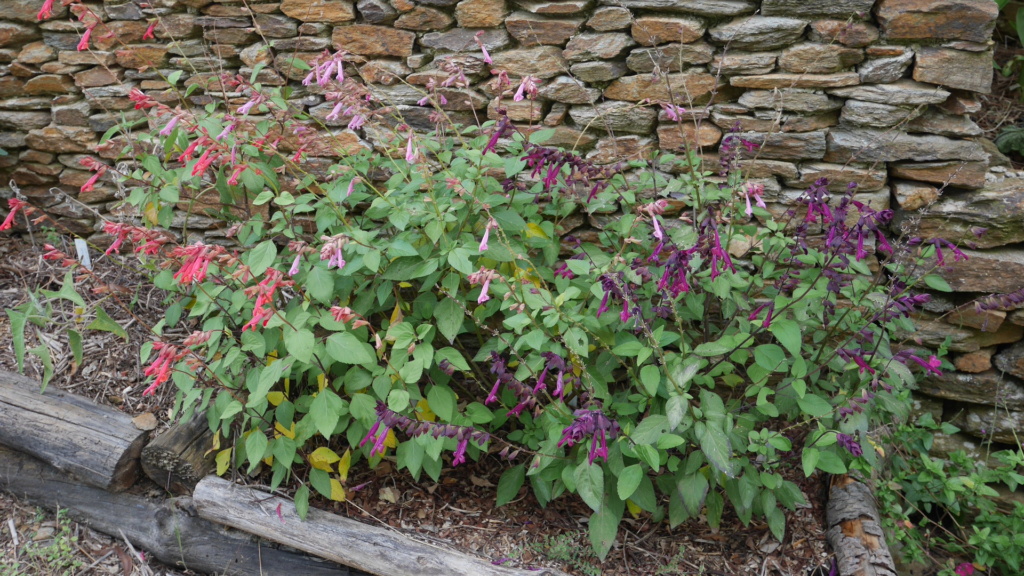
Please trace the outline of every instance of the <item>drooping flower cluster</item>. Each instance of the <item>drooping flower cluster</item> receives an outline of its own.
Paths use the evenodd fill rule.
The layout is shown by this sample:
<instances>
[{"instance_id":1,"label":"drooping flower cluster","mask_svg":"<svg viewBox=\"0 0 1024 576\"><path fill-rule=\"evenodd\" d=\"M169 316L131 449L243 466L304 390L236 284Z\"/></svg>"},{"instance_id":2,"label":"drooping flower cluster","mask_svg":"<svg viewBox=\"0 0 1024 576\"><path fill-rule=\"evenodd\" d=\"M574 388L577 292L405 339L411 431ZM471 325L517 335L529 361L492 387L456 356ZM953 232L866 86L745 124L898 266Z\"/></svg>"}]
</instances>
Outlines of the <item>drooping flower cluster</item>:
<instances>
[{"instance_id":1,"label":"drooping flower cluster","mask_svg":"<svg viewBox=\"0 0 1024 576\"><path fill-rule=\"evenodd\" d=\"M360 443L360 448L372 441L371 457L379 454L383 454L385 449L385 441L390 430L399 430L411 437L415 437L427 434L431 435L434 439L443 437L457 439L457 446L454 452L452 464L456 466L465 462L465 453L470 440L482 445L488 442L491 437L488 433L469 427L425 421L414 420L391 410L382 402L378 401L376 408L377 420Z\"/></svg>"},{"instance_id":2,"label":"drooping flower cluster","mask_svg":"<svg viewBox=\"0 0 1024 576\"><path fill-rule=\"evenodd\" d=\"M498 353L492 351L490 372L496 375L496 380L484 403L486 405L497 401L499 392L502 387L509 389L515 395L517 403L515 407L509 411L508 415L519 416L526 409L534 409L537 405L537 399L533 389L520 381L508 369L506 360Z\"/></svg>"},{"instance_id":3,"label":"drooping flower cluster","mask_svg":"<svg viewBox=\"0 0 1024 576\"><path fill-rule=\"evenodd\" d=\"M218 245L208 245L201 242L197 242L189 246L179 246L172 249L170 253L170 257L184 258L185 260L181 267L173 276L180 284L185 285L204 282L209 265L216 258L225 253L225 249Z\"/></svg>"},{"instance_id":4,"label":"drooping flower cluster","mask_svg":"<svg viewBox=\"0 0 1024 576\"><path fill-rule=\"evenodd\" d=\"M344 71L344 61L346 53L344 50L339 50L332 55L326 50L311 63L311 70L307 76L303 79L302 84L308 86L315 83L322 87L326 87L335 79L339 84L345 80Z\"/></svg>"},{"instance_id":5,"label":"drooping flower cluster","mask_svg":"<svg viewBox=\"0 0 1024 576\"><path fill-rule=\"evenodd\" d=\"M153 343L153 350L157 352L157 356L150 365L145 368L144 373L146 377L153 377L154 379L144 391L142 395L146 396L154 394L161 384L169 380L174 364L181 360L188 354L187 350L169 343L161 341L157 341Z\"/></svg>"},{"instance_id":6,"label":"drooping flower cluster","mask_svg":"<svg viewBox=\"0 0 1024 576\"><path fill-rule=\"evenodd\" d=\"M284 279L284 274L273 268L267 268L264 279L256 286L245 288L245 295L250 298L255 297L255 304L251 320L242 328L243 333L249 329L256 330L257 326L265 327L275 312L269 307L273 302L274 297L278 288L292 286L295 282Z\"/></svg>"},{"instance_id":7,"label":"drooping flower cluster","mask_svg":"<svg viewBox=\"0 0 1024 576\"><path fill-rule=\"evenodd\" d=\"M166 232L123 223L106 222L103 229L105 233L114 236L114 240L104 253L106 255L113 253L120 253L119 250L125 240L130 240L135 246L135 252L147 255L154 255L160 252L164 246L173 241L172 237Z\"/></svg>"},{"instance_id":8,"label":"drooping flower cluster","mask_svg":"<svg viewBox=\"0 0 1024 576\"><path fill-rule=\"evenodd\" d=\"M4 221L0 225L0 231L11 229L17 214L19 211L23 212L26 216L32 213L35 209L25 201L18 198L12 198L8 200L9 211Z\"/></svg>"},{"instance_id":9,"label":"drooping flower cluster","mask_svg":"<svg viewBox=\"0 0 1024 576\"><path fill-rule=\"evenodd\" d=\"M568 168L568 172L564 177L566 188L588 190L587 201L592 200L609 185L610 179L620 169L616 165L598 166L570 152L529 144L523 158L531 172L531 177L542 177L544 192L550 192L558 181L563 168ZM512 182L512 178L505 181Z\"/></svg>"},{"instance_id":10,"label":"drooping flower cluster","mask_svg":"<svg viewBox=\"0 0 1024 576\"><path fill-rule=\"evenodd\" d=\"M565 360L560 356L551 352L542 352L541 355L545 360L544 367L533 390L534 395L538 393L542 390L546 390L546 380L549 373L556 373L556 386L551 395L563 400L566 386L572 386L579 382L579 378L569 370Z\"/></svg>"},{"instance_id":11,"label":"drooping flower cluster","mask_svg":"<svg viewBox=\"0 0 1024 576\"><path fill-rule=\"evenodd\" d=\"M610 419L601 410L579 409L573 413L574 422L563 430L561 439L558 444L559 447L566 446L571 447L584 441L587 437L591 437L591 444L589 448L588 461L591 465L598 457L607 459L608 453L607 440L616 438L621 430L618 423Z\"/></svg>"},{"instance_id":12,"label":"drooping flower cluster","mask_svg":"<svg viewBox=\"0 0 1024 576\"><path fill-rule=\"evenodd\" d=\"M467 278L471 285L481 285L481 291L477 301L478 304L482 304L490 300L489 289L491 282L499 276L497 272L493 270L482 267L478 271L467 276Z\"/></svg>"},{"instance_id":13,"label":"drooping flower cluster","mask_svg":"<svg viewBox=\"0 0 1024 576\"><path fill-rule=\"evenodd\" d=\"M343 248L350 240L345 234L337 234L332 236L325 235L320 238L324 243L320 251L320 259L328 261L328 269L335 267L339 269L343 268L346 264L343 253Z\"/></svg>"}]
</instances>

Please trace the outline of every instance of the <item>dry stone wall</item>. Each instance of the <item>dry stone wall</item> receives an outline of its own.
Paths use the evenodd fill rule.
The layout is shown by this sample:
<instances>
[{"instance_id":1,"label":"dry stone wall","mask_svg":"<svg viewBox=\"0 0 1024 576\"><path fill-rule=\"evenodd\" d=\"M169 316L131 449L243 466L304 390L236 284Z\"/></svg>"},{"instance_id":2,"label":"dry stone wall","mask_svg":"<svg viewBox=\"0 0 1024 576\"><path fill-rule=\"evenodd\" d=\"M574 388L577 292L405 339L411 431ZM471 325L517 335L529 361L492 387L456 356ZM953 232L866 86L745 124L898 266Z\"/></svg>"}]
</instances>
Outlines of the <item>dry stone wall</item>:
<instances>
[{"instance_id":1,"label":"dry stone wall","mask_svg":"<svg viewBox=\"0 0 1024 576\"><path fill-rule=\"evenodd\" d=\"M361 74L378 100L395 105L414 128L431 129L430 111L417 106L427 82L446 78L445 63L455 62L472 82L470 88L445 90L450 117L465 124L496 117L500 106L525 129L555 128L551 143L574 148L599 164L647 155L653 150L699 149L712 166L729 131L761 147L745 164L748 175L763 182L776 212L786 211L808 184L827 176L838 190L856 182L860 198L876 207L896 209L898 225L913 224L923 237L941 236L973 247L971 260L942 270L956 292L931 302L912 339L935 349L948 337L957 371L925 380L921 407L960 424L970 434L1008 442L1024 421L1024 309L1010 297L1001 309L978 314L971 302L985 292L1011 293L1024 287L1024 186L971 120L992 81L992 34L998 9L992 0L341 0L106 0L87 3L102 20L87 51L76 51L83 29L58 2L52 20L36 21L42 0L4 0L0 16L0 149L0 182L11 182L37 206L45 207L67 231L96 237L101 213L117 218L117 187L110 181L80 192L90 174L78 164L84 154L115 161L119 147L98 145L100 135L122 120L143 119L126 97L134 87L169 102L178 100L163 78L180 70L184 86L200 86L188 99L196 105L225 100L233 107L246 101L246 94L225 93L219 80L224 74L249 76L259 65L258 80L266 85L292 85L292 103L325 123L348 147L379 144L373 129L353 131L332 120L321 90L298 83L305 73L291 66L294 57L309 61L323 50L347 49L351 73ZM514 82L529 74L541 80L537 102L496 101L491 69L506 69ZM311 152L310 166L324 166L342 151L326 145ZM194 216L189 225L216 237L223 223ZM669 102L686 108L681 126L657 104ZM585 235L602 224L580 216L575 234ZM155 39L143 40L151 19L156 19ZM477 39L494 59L485 64Z\"/></svg>"}]
</instances>

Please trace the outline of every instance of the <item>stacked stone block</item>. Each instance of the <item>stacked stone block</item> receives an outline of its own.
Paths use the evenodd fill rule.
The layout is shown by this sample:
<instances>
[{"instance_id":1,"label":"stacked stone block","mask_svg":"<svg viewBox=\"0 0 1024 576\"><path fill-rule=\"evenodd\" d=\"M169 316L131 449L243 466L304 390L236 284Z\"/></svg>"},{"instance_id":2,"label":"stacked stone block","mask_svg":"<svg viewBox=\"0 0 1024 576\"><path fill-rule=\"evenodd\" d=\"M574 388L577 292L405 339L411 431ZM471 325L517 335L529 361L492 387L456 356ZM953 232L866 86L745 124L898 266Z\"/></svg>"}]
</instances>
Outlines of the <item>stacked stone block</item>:
<instances>
[{"instance_id":1,"label":"stacked stone block","mask_svg":"<svg viewBox=\"0 0 1024 576\"><path fill-rule=\"evenodd\" d=\"M859 197L877 208L895 208L900 224L914 221L923 237L940 236L976 247L975 259L942 271L957 292L932 304L914 338L934 348L949 336L957 372L928 379L923 386L970 433L1008 441L1008 431L1024 422L1024 311L1012 307L978 315L968 302L983 292L1011 292L1024 288L1024 226L1024 189L970 118L992 82L992 34L998 9L992 0L404 0L99 0L88 3L103 19L88 52L76 51L82 29L58 3L53 20L35 21L42 0L5 0L0 16L0 149L0 182L11 181L38 206L46 207L68 231L88 236L100 229L96 214L113 211L119 190L108 182L85 194L77 191L90 175L78 165L83 153L114 161L119 146L98 147L100 136L119 121L144 119L126 97L134 87L170 103L179 99L163 79L177 70L194 106L226 99L235 106L247 98L222 86L223 74L256 75L264 85L293 87L292 104L326 123L345 149L380 145L383 137L371 128L355 132L325 119L331 108L320 89L299 84L305 73L291 63L311 60L324 50L345 49L350 53L350 72L363 76L377 100L396 106L413 128L432 129L430 110L417 106L428 83L445 79L444 63L457 63L473 85L444 91L450 118L463 124L495 119L502 108L523 130L554 128L550 143L570 147L600 164L648 156L654 150L698 150L712 166L729 132L761 147L744 165L749 175L765 182L773 211L782 214L813 181L827 176L837 191L856 182ZM491 69L506 69L514 82L529 74L543 81L536 102L497 101ZM611 217L578 215L573 234L586 238ZM344 151L327 144L312 152L310 167L325 166ZM685 107L680 124L659 108L662 101ZM196 217L190 223L216 235L220 222ZM151 18L159 19L155 41L142 39ZM492 54L493 65L485 64L477 40Z\"/></svg>"}]
</instances>

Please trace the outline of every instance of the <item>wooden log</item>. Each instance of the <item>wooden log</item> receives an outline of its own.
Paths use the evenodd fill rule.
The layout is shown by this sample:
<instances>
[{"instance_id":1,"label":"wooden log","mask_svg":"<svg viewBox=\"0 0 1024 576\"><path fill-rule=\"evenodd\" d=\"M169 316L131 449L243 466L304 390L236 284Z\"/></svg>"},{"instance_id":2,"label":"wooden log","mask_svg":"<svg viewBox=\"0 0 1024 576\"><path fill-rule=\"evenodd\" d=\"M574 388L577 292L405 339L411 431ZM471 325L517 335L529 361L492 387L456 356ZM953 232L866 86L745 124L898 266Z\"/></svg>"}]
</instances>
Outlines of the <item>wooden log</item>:
<instances>
[{"instance_id":1,"label":"wooden log","mask_svg":"<svg viewBox=\"0 0 1024 576\"><path fill-rule=\"evenodd\" d=\"M138 429L128 415L111 408L99 405L86 398L50 387L41 395L39 383L16 373L0 371L0 444L34 456L62 471L72 474L85 483L110 491L121 491L132 485L139 476L139 457L149 433Z\"/></svg>"},{"instance_id":2,"label":"wooden log","mask_svg":"<svg viewBox=\"0 0 1024 576\"><path fill-rule=\"evenodd\" d=\"M158 485L177 495L190 494L200 479L211 472L215 465L214 456L211 451L214 435L209 426L205 414L196 414L192 419L175 423L143 448L141 458L142 471Z\"/></svg>"},{"instance_id":3,"label":"wooden log","mask_svg":"<svg viewBox=\"0 0 1024 576\"><path fill-rule=\"evenodd\" d=\"M872 493L866 485L847 475L836 475L831 478L826 516L828 525L826 537L836 555L839 576L897 576L895 565L885 539L876 505Z\"/></svg>"},{"instance_id":4,"label":"wooden log","mask_svg":"<svg viewBox=\"0 0 1024 576\"><path fill-rule=\"evenodd\" d=\"M71 518L120 540L122 531L132 545L166 564L212 574L248 574L270 576L362 576L361 572L300 554L275 548L245 533L231 531L197 516L189 497L156 501L124 493L113 493L80 483L52 467L24 454L0 446L0 488L32 504L46 508L67 510Z\"/></svg>"},{"instance_id":5,"label":"wooden log","mask_svg":"<svg viewBox=\"0 0 1024 576\"><path fill-rule=\"evenodd\" d=\"M381 576L447 576L464 574L478 576L566 576L562 572L551 569L532 571L497 566L486 560L410 538L393 530L366 524L324 511L310 509L305 520L299 519L291 501L257 490L235 484L215 476L206 476L195 488L193 500L200 516L247 532L256 533L308 553Z\"/></svg>"}]
</instances>

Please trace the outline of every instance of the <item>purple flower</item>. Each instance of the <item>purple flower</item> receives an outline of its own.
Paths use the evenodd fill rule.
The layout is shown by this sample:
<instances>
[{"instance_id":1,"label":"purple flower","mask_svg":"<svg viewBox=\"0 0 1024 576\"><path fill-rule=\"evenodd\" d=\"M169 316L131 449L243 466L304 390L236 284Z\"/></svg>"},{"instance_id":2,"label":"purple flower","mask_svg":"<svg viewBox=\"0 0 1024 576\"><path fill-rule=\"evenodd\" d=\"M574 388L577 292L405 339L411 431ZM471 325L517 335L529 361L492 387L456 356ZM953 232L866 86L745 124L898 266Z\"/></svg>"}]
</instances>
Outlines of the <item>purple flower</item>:
<instances>
[{"instance_id":1,"label":"purple flower","mask_svg":"<svg viewBox=\"0 0 1024 576\"><path fill-rule=\"evenodd\" d=\"M597 457L607 458L608 454L607 440L615 438L618 434L620 429L617 423L611 420L599 410L578 409L573 413L575 421L563 430L562 437L558 444L559 447L566 446L571 447L581 442L588 436L592 437L588 458L588 463L592 464Z\"/></svg>"},{"instance_id":2,"label":"purple flower","mask_svg":"<svg viewBox=\"0 0 1024 576\"><path fill-rule=\"evenodd\" d=\"M299 267L301 256L302 255L297 253L290 268L288 274L289 276L293 276L299 272Z\"/></svg>"},{"instance_id":3,"label":"purple flower","mask_svg":"<svg viewBox=\"0 0 1024 576\"><path fill-rule=\"evenodd\" d=\"M863 451L860 445L852 436L842 433L836 433L836 439L838 444L852 455L858 457L862 456Z\"/></svg>"}]
</instances>

